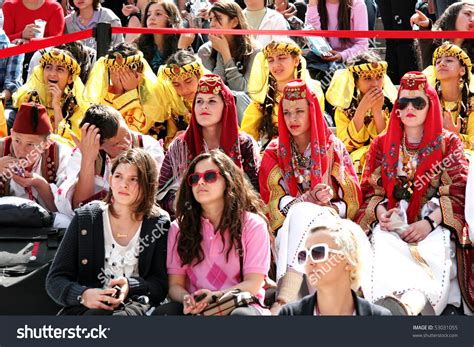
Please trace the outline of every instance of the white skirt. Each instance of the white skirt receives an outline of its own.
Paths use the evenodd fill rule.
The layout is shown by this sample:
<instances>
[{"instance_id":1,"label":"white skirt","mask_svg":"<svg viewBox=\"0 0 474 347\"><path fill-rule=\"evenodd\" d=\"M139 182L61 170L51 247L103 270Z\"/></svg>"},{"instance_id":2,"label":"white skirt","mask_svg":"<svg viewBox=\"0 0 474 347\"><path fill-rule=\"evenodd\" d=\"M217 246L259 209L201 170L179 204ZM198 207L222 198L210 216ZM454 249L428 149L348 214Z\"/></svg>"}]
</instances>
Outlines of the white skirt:
<instances>
[{"instance_id":1,"label":"white skirt","mask_svg":"<svg viewBox=\"0 0 474 347\"><path fill-rule=\"evenodd\" d=\"M456 287L456 265L455 248L450 239L450 230L439 226L422 241L416 244L409 244L402 240L397 233L384 231L383 232L378 224L373 231L371 239L373 256L372 269L370 276L362 285L364 296L372 303L387 295L394 294L401 294L412 289L418 290L424 293L437 315L443 311L447 304L452 302L453 296L460 299L459 287Z\"/></svg>"}]
</instances>

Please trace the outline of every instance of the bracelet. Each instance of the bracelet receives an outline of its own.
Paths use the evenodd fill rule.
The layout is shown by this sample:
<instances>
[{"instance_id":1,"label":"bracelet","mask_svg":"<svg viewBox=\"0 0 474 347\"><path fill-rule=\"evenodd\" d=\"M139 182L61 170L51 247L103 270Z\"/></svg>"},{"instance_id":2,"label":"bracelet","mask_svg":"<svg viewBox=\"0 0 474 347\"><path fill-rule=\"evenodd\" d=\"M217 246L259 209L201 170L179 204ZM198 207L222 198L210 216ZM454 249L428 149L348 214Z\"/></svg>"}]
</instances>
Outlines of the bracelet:
<instances>
[{"instance_id":1,"label":"bracelet","mask_svg":"<svg viewBox=\"0 0 474 347\"><path fill-rule=\"evenodd\" d=\"M428 215L424 217L424 220L428 221L431 227L431 231L434 231L432 230L436 229L437 226L435 222L434 222Z\"/></svg>"}]
</instances>

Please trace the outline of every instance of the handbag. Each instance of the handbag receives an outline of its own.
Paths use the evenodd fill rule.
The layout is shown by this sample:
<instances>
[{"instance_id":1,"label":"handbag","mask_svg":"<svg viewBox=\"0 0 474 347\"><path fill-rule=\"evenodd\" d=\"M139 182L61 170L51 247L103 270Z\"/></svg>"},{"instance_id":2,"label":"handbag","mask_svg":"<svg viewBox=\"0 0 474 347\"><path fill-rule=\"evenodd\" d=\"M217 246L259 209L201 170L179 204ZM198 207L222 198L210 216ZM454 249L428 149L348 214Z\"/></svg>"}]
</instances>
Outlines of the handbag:
<instances>
[{"instance_id":1,"label":"handbag","mask_svg":"<svg viewBox=\"0 0 474 347\"><path fill-rule=\"evenodd\" d=\"M263 307L260 303L258 299L250 293L246 291L242 291L239 289L235 289L226 293L219 298L213 296L213 301L198 315L207 316L226 316L228 315L237 308L242 307L247 307L251 304L257 304ZM239 252L240 276L243 282L243 252L240 248Z\"/></svg>"},{"instance_id":2,"label":"handbag","mask_svg":"<svg viewBox=\"0 0 474 347\"><path fill-rule=\"evenodd\" d=\"M13 196L7 196L3 197L0 197L0 227L14 227L35 228L52 227L54 220L54 215L48 211L43 207L34 201L31 200Z\"/></svg>"}]
</instances>

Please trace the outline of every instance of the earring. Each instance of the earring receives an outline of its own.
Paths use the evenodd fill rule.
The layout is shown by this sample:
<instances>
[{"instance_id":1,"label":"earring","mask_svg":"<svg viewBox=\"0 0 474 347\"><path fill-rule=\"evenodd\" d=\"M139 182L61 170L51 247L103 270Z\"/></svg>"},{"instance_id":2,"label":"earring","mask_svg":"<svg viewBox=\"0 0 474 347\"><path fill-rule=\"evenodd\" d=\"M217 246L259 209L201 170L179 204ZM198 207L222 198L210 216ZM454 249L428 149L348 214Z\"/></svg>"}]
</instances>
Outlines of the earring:
<instances>
[{"instance_id":1,"label":"earring","mask_svg":"<svg viewBox=\"0 0 474 347\"><path fill-rule=\"evenodd\" d=\"M400 112L400 111L398 108L395 112L396 115L399 119L401 117Z\"/></svg>"}]
</instances>

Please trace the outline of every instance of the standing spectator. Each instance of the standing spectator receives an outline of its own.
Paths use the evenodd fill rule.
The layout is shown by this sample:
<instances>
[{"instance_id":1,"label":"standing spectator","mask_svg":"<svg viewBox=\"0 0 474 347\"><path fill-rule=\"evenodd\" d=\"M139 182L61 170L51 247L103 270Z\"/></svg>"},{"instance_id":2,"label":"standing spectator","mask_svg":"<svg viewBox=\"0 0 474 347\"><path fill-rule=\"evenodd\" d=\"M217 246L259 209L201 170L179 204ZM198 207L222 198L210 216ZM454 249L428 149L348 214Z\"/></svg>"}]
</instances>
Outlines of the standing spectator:
<instances>
[{"instance_id":1,"label":"standing spectator","mask_svg":"<svg viewBox=\"0 0 474 347\"><path fill-rule=\"evenodd\" d=\"M95 28L97 24L102 22L109 23L113 26L121 26L120 20L113 12L113 11L107 8L101 7L100 0L69 0L70 6L74 8L74 12L73 12L65 18L66 27L65 32L68 33L72 33L88 29ZM85 44L83 45L96 49L96 39L92 37L81 41ZM122 34L113 34L112 37L111 45L115 45L123 41L123 37Z\"/></svg>"},{"instance_id":2,"label":"standing spectator","mask_svg":"<svg viewBox=\"0 0 474 347\"><path fill-rule=\"evenodd\" d=\"M123 14L122 9L128 5L129 4L129 0L101 0L103 6L112 10L119 18L122 24L122 26L126 26L128 21L127 16L128 15Z\"/></svg>"},{"instance_id":3,"label":"standing spectator","mask_svg":"<svg viewBox=\"0 0 474 347\"><path fill-rule=\"evenodd\" d=\"M443 15L444 11L451 5L454 3L460 1L458 0L431 0L429 1L434 1L436 9L436 17L439 18Z\"/></svg>"},{"instance_id":4,"label":"standing spectator","mask_svg":"<svg viewBox=\"0 0 474 347\"><path fill-rule=\"evenodd\" d=\"M414 41L410 39L388 39L386 42L386 60L388 64L388 74L392 81L399 81L406 72L418 70L417 57L417 53L414 45ZM414 12L417 0L378 0L379 9L382 17L383 25L385 30L411 30L410 21L410 17Z\"/></svg>"},{"instance_id":5,"label":"standing spectator","mask_svg":"<svg viewBox=\"0 0 474 347\"><path fill-rule=\"evenodd\" d=\"M286 21L285 17L276 11L268 8L266 5L267 0L245 0L246 8L243 13L246 18L251 29L266 30L288 30L289 28L288 22ZM273 41L277 41L285 38L281 36L269 35L258 35L254 38L261 43L262 47Z\"/></svg>"},{"instance_id":6,"label":"standing spectator","mask_svg":"<svg viewBox=\"0 0 474 347\"><path fill-rule=\"evenodd\" d=\"M146 12L146 6L152 0L129 0L129 4L122 7L122 13L127 16L127 22L126 26L130 28L138 28L143 26L142 21ZM126 42L132 42L138 38L139 34L126 34L125 37Z\"/></svg>"},{"instance_id":7,"label":"standing spectator","mask_svg":"<svg viewBox=\"0 0 474 347\"><path fill-rule=\"evenodd\" d=\"M44 31L44 38L62 35L64 31L65 22L63 10L60 4L55 0L7 0L2 7L5 19L4 29L10 40L19 43L24 43L36 37L41 31L40 27L35 24L35 20L41 19L47 22Z\"/></svg>"}]
</instances>

